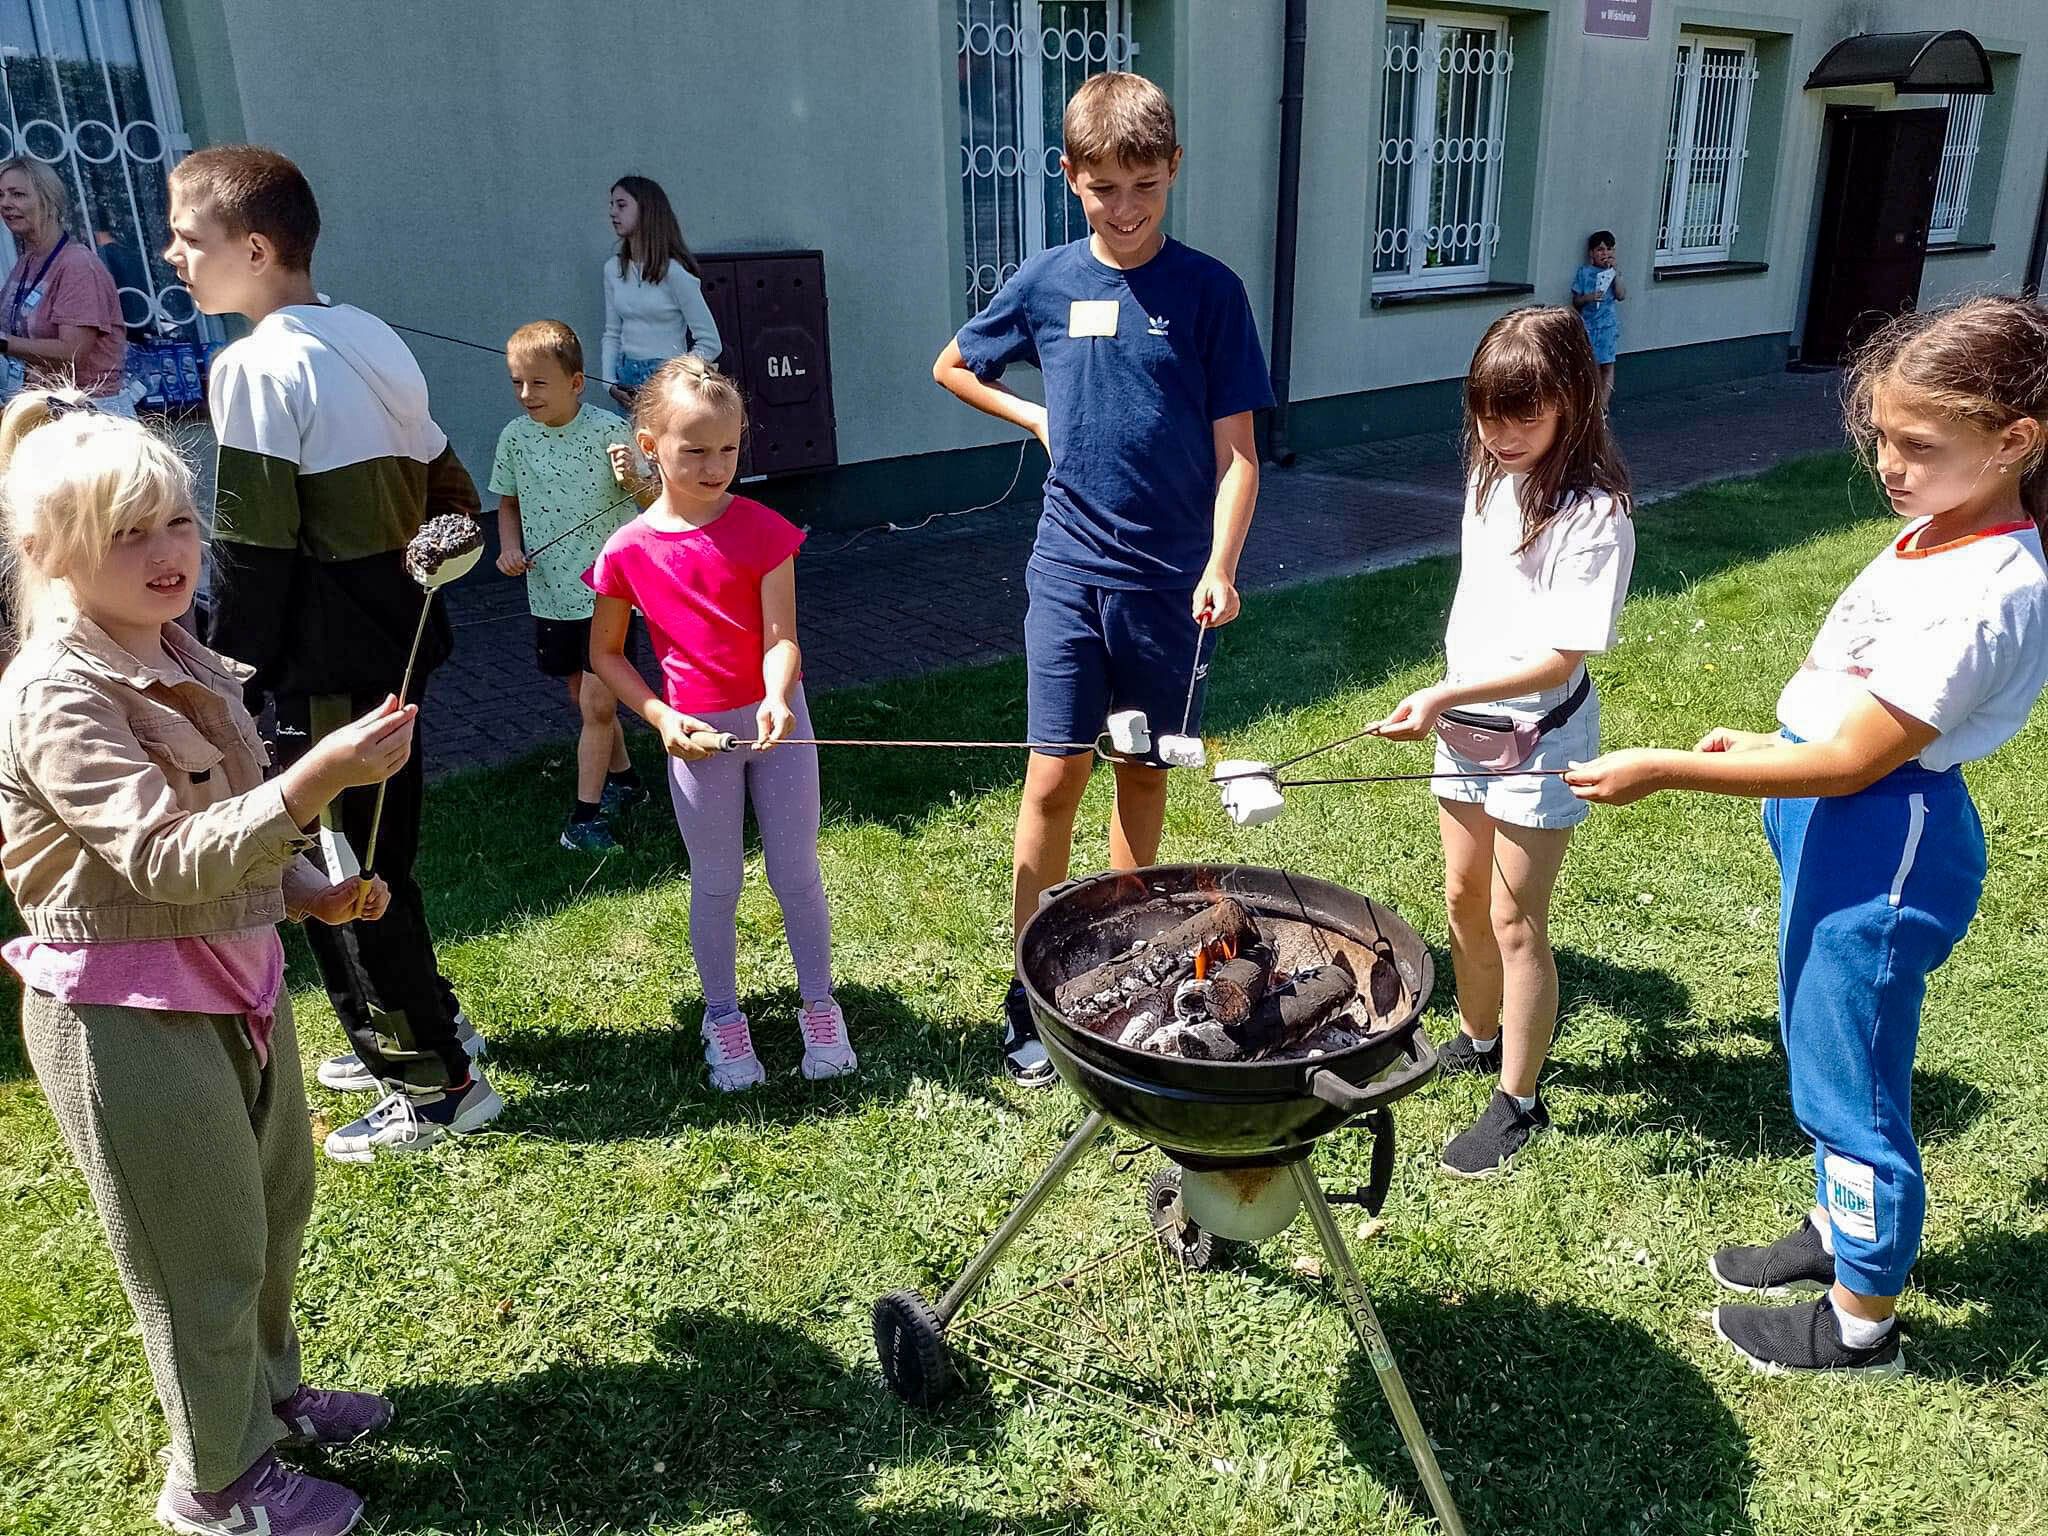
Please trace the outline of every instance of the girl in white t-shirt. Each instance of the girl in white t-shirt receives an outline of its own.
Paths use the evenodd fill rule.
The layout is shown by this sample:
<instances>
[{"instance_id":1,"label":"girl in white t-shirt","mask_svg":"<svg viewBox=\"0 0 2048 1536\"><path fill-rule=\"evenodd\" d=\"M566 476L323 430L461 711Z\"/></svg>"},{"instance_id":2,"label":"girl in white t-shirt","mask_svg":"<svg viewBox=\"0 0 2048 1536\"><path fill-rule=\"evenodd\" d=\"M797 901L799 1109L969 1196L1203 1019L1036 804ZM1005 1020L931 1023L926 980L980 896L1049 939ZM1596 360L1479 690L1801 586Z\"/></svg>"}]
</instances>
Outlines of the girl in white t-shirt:
<instances>
[{"instance_id":1,"label":"girl in white t-shirt","mask_svg":"<svg viewBox=\"0 0 2048 1536\"><path fill-rule=\"evenodd\" d=\"M1618 751L1569 773L1582 798L1621 805L1670 787L1763 797L1765 830L1781 868L1780 1008L1794 1111L1815 1145L1816 1203L1794 1231L1770 1245L1722 1248L1708 1266L1724 1288L1768 1298L1799 1290L1826 1293L1800 1306L1721 1305L1714 1312L1716 1331L1759 1369L1896 1374L1903 1366L1894 1309L1920 1245L1926 1188L1910 1123L1911 1075L1927 975L1943 962L1974 916L1986 871L1985 839L1959 765L1991 754L2023 726L2048 680L2048 568L2041 545L2048 498L2048 310L2024 300L1982 298L1896 320L1867 345L1852 370L1851 432L1875 449L1876 470L1897 514L1912 521L1843 592L1778 703L1779 732L1712 731L1691 751Z\"/></svg>"},{"instance_id":2,"label":"girl in white t-shirt","mask_svg":"<svg viewBox=\"0 0 2048 1536\"><path fill-rule=\"evenodd\" d=\"M1443 1149L1444 1170L1469 1179L1497 1174L1550 1121L1537 1084L1557 1019L1558 982L1547 929L1550 900L1573 827L1589 813L1553 772L1597 754L1599 707L1583 659L1612 646L1634 559L1628 472L1602 412L1599 370L1583 324L1563 307L1529 307L1505 314L1486 330L1465 385L1465 445L1469 474L1459 583L1446 633L1446 680L1405 698L1375 729L1389 739L1414 740L1437 731L1437 787L1460 1030L1439 1050L1440 1071L1500 1073L1499 1085L1480 1117Z\"/></svg>"},{"instance_id":3,"label":"girl in white t-shirt","mask_svg":"<svg viewBox=\"0 0 2048 1536\"><path fill-rule=\"evenodd\" d=\"M603 263L604 322L601 359L602 376L614 401L629 412L639 389L667 359L688 353L716 363L723 345L704 295L699 267L685 240L670 201L657 181L631 174L613 184L608 204L612 229L619 239L618 251Z\"/></svg>"}]
</instances>

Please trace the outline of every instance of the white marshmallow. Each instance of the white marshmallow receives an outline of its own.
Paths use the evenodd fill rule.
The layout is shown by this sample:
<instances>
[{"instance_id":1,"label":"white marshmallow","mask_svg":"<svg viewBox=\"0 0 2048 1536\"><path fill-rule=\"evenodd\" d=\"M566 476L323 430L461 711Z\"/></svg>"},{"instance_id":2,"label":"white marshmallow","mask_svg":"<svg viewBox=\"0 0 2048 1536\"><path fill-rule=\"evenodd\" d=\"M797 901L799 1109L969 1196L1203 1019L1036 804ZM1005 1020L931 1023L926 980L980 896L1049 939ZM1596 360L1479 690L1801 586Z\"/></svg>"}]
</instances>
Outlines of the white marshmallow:
<instances>
[{"instance_id":1,"label":"white marshmallow","mask_svg":"<svg viewBox=\"0 0 2048 1536\"><path fill-rule=\"evenodd\" d=\"M1231 760L1217 764L1215 775L1225 811L1237 826L1259 825L1277 818L1283 807L1283 796L1274 771L1270 764L1254 760Z\"/></svg>"},{"instance_id":2,"label":"white marshmallow","mask_svg":"<svg viewBox=\"0 0 2048 1536\"><path fill-rule=\"evenodd\" d=\"M1147 715L1141 710L1126 710L1110 715L1107 722L1107 732L1113 749L1120 754L1136 756L1146 754L1152 746Z\"/></svg>"},{"instance_id":3,"label":"white marshmallow","mask_svg":"<svg viewBox=\"0 0 2048 1536\"><path fill-rule=\"evenodd\" d=\"M448 558L430 575L415 578L425 588L432 590L455 580L466 574L478 564L482 554L482 546Z\"/></svg>"},{"instance_id":4,"label":"white marshmallow","mask_svg":"<svg viewBox=\"0 0 2048 1536\"><path fill-rule=\"evenodd\" d=\"M1157 745L1157 756L1168 765L1199 768L1206 762L1205 744L1199 736L1170 734L1159 737Z\"/></svg>"}]
</instances>

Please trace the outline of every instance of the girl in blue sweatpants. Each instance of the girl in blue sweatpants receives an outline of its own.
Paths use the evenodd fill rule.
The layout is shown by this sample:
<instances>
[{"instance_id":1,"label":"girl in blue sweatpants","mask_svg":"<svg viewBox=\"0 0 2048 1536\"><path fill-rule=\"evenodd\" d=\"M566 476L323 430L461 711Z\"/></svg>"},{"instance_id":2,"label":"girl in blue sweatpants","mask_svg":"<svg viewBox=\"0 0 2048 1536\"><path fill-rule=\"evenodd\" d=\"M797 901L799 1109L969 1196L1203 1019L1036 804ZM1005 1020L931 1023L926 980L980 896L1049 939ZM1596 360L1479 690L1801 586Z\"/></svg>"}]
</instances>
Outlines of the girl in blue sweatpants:
<instances>
[{"instance_id":1,"label":"girl in blue sweatpants","mask_svg":"<svg viewBox=\"0 0 2048 1536\"><path fill-rule=\"evenodd\" d=\"M1975 913L1986 873L1986 842L1960 764L1989 755L2022 728L2048 680L2048 567L2041 544L2048 494L2048 310L2026 300L1985 298L1897 320L1867 343L1852 369L1851 431L1874 450L1878 477L1906 527L1840 596L1778 704L1778 733L1714 730L1692 750L1611 753L1565 775L1582 798L1623 805L1659 789L1682 788L1764 797L1764 827L1781 870L1780 1009L1794 1112L1815 1146L1815 1206L1795 1231L1769 1245L1722 1248L1709 1263L1714 1278L1730 1290L1773 1298L1800 1290L1824 1293L1797 1306L1721 1305L1714 1312L1715 1331L1758 1369L1896 1374L1904 1367L1894 1310L1918 1251L1926 1203L1921 1161L1911 1128L1911 1074L1927 977L1960 941Z\"/></svg>"}]
</instances>

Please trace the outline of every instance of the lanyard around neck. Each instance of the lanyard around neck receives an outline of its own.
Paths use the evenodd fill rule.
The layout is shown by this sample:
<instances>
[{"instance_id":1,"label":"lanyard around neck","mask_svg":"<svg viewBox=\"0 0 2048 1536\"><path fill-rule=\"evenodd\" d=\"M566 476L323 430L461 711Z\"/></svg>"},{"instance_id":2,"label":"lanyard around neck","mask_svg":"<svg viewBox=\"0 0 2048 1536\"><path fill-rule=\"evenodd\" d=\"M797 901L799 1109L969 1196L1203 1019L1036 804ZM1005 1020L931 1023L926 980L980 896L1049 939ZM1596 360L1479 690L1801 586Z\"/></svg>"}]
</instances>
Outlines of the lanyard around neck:
<instances>
[{"instance_id":1,"label":"lanyard around neck","mask_svg":"<svg viewBox=\"0 0 2048 1536\"><path fill-rule=\"evenodd\" d=\"M43 261L32 280L28 280L25 271L23 281L17 283L9 308L7 329L9 334L18 334L27 293L39 288L54 261L68 243L69 235L65 230Z\"/></svg>"}]
</instances>

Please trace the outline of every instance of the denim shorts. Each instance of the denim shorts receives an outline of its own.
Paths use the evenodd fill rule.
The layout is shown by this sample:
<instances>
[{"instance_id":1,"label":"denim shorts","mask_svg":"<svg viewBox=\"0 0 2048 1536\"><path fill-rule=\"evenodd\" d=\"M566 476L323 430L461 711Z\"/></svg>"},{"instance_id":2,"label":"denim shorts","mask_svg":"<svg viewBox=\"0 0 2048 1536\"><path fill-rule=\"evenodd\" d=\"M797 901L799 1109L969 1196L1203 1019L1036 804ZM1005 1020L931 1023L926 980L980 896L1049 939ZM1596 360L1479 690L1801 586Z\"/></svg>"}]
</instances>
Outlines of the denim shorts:
<instances>
[{"instance_id":1,"label":"denim shorts","mask_svg":"<svg viewBox=\"0 0 2048 1536\"><path fill-rule=\"evenodd\" d=\"M1145 711L1153 738L1182 731L1185 711L1187 733L1199 733L1207 668L1216 642L1196 625L1192 616L1193 586L1163 590L1130 590L1092 585L1033 565L1025 573L1029 603L1025 620L1028 734L1033 742L1089 744L1102 733L1111 712L1134 709ZM1199 643L1203 663L1189 707L1189 685ZM1085 747L1044 747L1050 755L1073 755ZM1165 766L1153 754L1146 759L1154 766Z\"/></svg>"},{"instance_id":2,"label":"denim shorts","mask_svg":"<svg viewBox=\"0 0 2048 1536\"><path fill-rule=\"evenodd\" d=\"M1559 776L1516 776L1496 778L1445 778L1434 781L1433 791L1440 800L1478 804L1497 822L1536 829L1572 828L1590 816L1592 805L1577 798ZM1594 690L1572 717L1540 738L1524 769L1561 769L1599 756L1599 697ZM1469 771L1475 766L1437 741L1434 772L1452 775Z\"/></svg>"}]
</instances>

